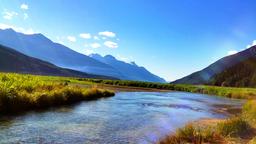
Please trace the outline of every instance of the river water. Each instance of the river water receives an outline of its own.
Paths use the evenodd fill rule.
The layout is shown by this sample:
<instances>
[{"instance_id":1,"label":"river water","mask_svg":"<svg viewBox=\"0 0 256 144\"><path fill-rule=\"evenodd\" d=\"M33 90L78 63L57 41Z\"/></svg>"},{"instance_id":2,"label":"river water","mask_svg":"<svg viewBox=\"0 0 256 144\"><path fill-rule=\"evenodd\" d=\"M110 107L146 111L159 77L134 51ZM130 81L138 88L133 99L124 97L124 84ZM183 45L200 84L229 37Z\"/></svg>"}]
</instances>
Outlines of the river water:
<instances>
[{"instance_id":1,"label":"river water","mask_svg":"<svg viewBox=\"0 0 256 144\"><path fill-rule=\"evenodd\" d=\"M153 143L178 128L184 126L187 122L197 120L203 118L226 118L225 114L216 112L215 104L240 106L242 101L228 99L212 96L181 92L118 92L115 97L101 99L96 101L84 102L71 106L65 106L57 108L53 108L45 111L38 112L29 112L25 114L17 116L0 116L0 143L66 143L73 143L84 144L97 143L102 144L106 143L113 144L138 143Z\"/></svg>"}]
</instances>

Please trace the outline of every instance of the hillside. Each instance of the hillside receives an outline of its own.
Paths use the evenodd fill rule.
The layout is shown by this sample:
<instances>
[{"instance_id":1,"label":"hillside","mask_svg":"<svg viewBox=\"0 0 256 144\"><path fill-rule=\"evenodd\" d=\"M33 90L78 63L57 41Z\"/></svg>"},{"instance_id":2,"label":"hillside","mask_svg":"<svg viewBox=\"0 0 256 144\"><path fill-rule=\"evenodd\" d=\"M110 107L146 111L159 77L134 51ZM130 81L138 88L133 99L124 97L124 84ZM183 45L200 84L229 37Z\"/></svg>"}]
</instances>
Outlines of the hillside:
<instances>
[{"instance_id":1,"label":"hillside","mask_svg":"<svg viewBox=\"0 0 256 144\"><path fill-rule=\"evenodd\" d=\"M41 34L34 34L28 35L14 31L13 29L9 29L1 30L0 28L0 44L7 46L24 54L33 57L49 62L59 67L71 69L91 74L97 75L101 75L118 78L118 79L129 80L149 81L154 82L165 82L163 79L149 72L143 67L138 67L134 65L128 64L124 62L115 60L113 61L109 60L103 60L95 58L90 57L77 52L61 44L56 43L52 41L43 35Z\"/></svg>"},{"instance_id":2,"label":"hillside","mask_svg":"<svg viewBox=\"0 0 256 144\"><path fill-rule=\"evenodd\" d=\"M128 63L118 60L114 57L110 55L107 55L103 57L100 55L96 54L92 54L89 56L99 61L109 65L117 70L121 75L122 76L121 79L130 80L140 81L155 82L159 82L164 83L166 82L164 79L157 76L151 73L146 69L143 67L138 66L135 62L129 63Z\"/></svg>"},{"instance_id":3,"label":"hillside","mask_svg":"<svg viewBox=\"0 0 256 144\"><path fill-rule=\"evenodd\" d=\"M190 75L180 79L173 82L171 83L178 84L205 84L209 83L210 79L214 77L216 75L233 66L250 58L255 58L256 56L256 46L254 46L252 47L247 49L236 54L225 57L219 60L202 70L194 73Z\"/></svg>"},{"instance_id":4,"label":"hillside","mask_svg":"<svg viewBox=\"0 0 256 144\"><path fill-rule=\"evenodd\" d=\"M212 78L210 84L213 85L222 86L241 87L256 87L256 57L253 57L239 63L229 68L218 74Z\"/></svg>"},{"instance_id":5,"label":"hillside","mask_svg":"<svg viewBox=\"0 0 256 144\"><path fill-rule=\"evenodd\" d=\"M1 30L0 28L0 44L9 47L26 55L46 61L51 63L59 67L77 70L87 73L99 75L105 75L113 77L120 77L120 75L111 67L105 64L91 58L85 55L79 53L63 45L54 42L49 39L41 34L34 34L28 35L14 31L13 29L9 29Z\"/></svg>"},{"instance_id":6,"label":"hillside","mask_svg":"<svg viewBox=\"0 0 256 144\"><path fill-rule=\"evenodd\" d=\"M89 78L95 78L114 79L111 77L103 76L87 74L82 72L77 71L68 69L60 68L50 63L31 57L25 55L21 53L7 47L0 45L0 71L3 72L9 72L22 73L31 74L42 75L61 76L84 77Z\"/></svg>"}]
</instances>

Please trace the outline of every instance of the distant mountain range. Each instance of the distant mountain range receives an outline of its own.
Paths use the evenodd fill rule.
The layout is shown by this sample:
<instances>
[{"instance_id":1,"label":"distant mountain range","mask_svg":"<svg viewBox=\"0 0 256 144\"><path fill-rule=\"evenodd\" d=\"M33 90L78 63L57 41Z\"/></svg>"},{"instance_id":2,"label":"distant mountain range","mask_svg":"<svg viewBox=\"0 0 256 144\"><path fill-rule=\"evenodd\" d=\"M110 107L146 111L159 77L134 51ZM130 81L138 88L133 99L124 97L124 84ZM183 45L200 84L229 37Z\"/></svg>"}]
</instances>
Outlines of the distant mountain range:
<instances>
[{"instance_id":1,"label":"distant mountain range","mask_svg":"<svg viewBox=\"0 0 256 144\"><path fill-rule=\"evenodd\" d=\"M85 78L95 78L110 79L114 79L115 78L103 76L87 74L85 73L73 70L61 68L54 65L48 62L43 61L38 59L27 56L17 51L7 47L0 45L0 72L11 72L29 74L43 75L58 76L82 77Z\"/></svg>"},{"instance_id":2,"label":"distant mountain range","mask_svg":"<svg viewBox=\"0 0 256 144\"><path fill-rule=\"evenodd\" d=\"M231 77L235 77L235 75L239 75L242 76L242 71L237 70L233 70L238 68L236 67L241 67L245 68L245 67L251 71L253 70L253 67L250 67L250 65L246 66L243 66L248 63L253 63L254 60L256 56L256 46L252 47L247 49L236 54L225 57L217 61L206 68L200 71L194 73L181 79L177 80L171 83L178 84L205 84L214 83L220 85L220 83L227 81ZM222 77L223 75L227 76L226 78ZM216 83L212 81L216 81L213 79L217 79ZM241 81L244 77L240 77ZM219 81L222 76L221 80L222 82ZM231 87L234 84L230 84ZM229 75L225 74L229 73ZM237 82L232 82L235 83Z\"/></svg>"},{"instance_id":3,"label":"distant mountain range","mask_svg":"<svg viewBox=\"0 0 256 144\"><path fill-rule=\"evenodd\" d=\"M92 58L88 56L84 55L72 50L65 46L54 42L49 39L41 34L36 34L28 35L14 31L13 29L9 29L1 30L0 28L0 44L14 49L22 53L31 57L37 58L51 63L59 67L71 69L83 72L90 74L99 75L103 75L120 79L129 80L135 80L157 82L165 82L164 80L152 74L145 69L137 66L138 69L130 64L126 64L119 68L114 64L106 63L95 58ZM134 72L131 71L126 73L124 70L128 70L130 68L124 68L125 66L129 66L133 68ZM143 75L146 74L146 76ZM122 61L117 61L120 62Z\"/></svg>"},{"instance_id":4,"label":"distant mountain range","mask_svg":"<svg viewBox=\"0 0 256 144\"><path fill-rule=\"evenodd\" d=\"M121 79L131 80L142 81L160 82L166 82L165 80L153 74L148 71L143 67L141 67L137 66L135 62L128 63L118 60L114 57L110 55L107 55L103 57L101 55L97 54L92 54L89 56L101 62L109 65L118 71L121 75Z\"/></svg>"}]
</instances>

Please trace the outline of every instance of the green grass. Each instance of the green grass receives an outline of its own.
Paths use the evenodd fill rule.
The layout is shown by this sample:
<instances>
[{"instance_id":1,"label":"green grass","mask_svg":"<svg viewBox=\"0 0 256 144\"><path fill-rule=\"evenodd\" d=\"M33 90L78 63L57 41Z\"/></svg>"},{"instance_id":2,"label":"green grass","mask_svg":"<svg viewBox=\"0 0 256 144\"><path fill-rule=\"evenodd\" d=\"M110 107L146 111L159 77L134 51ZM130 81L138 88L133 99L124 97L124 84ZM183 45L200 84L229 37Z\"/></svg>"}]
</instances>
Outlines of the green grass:
<instances>
[{"instance_id":1,"label":"green grass","mask_svg":"<svg viewBox=\"0 0 256 144\"><path fill-rule=\"evenodd\" d=\"M231 118L217 124L217 133L218 133L223 136L226 137L241 137L247 134L248 134L248 133L251 129L250 125L248 124L246 120L245 120L241 117L233 117L235 118Z\"/></svg>"},{"instance_id":2,"label":"green grass","mask_svg":"<svg viewBox=\"0 0 256 144\"><path fill-rule=\"evenodd\" d=\"M218 123L214 126L208 126L200 127L199 125L195 125L189 124L184 127L177 130L175 134L168 136L162 140L159 141L159 144L170 144L191 143L197 144L208 143L227 143L227 141L232 140L230 141L243 139L244 137L251 138L250 144L256 144L256 139L254 131L255 131L256 125L255 121L256 117L256 100L249 100L248 102L244 104L241 115L227 119Z\"/></svg>"},{"instance_id":3,"label":"green grass","mask_svg":"<svg viewBox=\"0 0 256 144\"><path fill-rule=\"evenodd\" d=\"M244 88L224 87L213 86L199 85L183 85L181 84L177 85L171 84L165 83L167 84L159 83L143 82L135 81L115 80L108 80L88 79L84 79L80 78L82 79L76 79L76 83L83 82L89 82L93 83L106 85L121 86L139 87L146 88L150 88L161 89L177 91L182 91L195 93L199 93L213 95L221 96L230 98L245 99L252 99L256 98L256 89L254 88Z\"/></svg>"},{"instance_id":4,"label":"green grass","mask_svg":"<svg viewBox=\"0 0 256 144\"><path fill-rule=\"evenodd\" d=\"M37 76L17 74L10 74L0 73L0 113L13 113L26 110L46 108L54 106L69 104L85 100L91 100L103 97L107 97L115 95L110 91L93 88L83 88L76 86L69 85L70 80L68 81L69 78L52 77L42 76Z\"/></svg>"},{"instance_id":5,"label":"green grass","mask_svg":"<svg viewBox=\"0 0 256 144\"><path fill-rule=\"evenodd\" d=\"M256 100L252 100L248 101L243 107L243 111L242 114L243 118L249 122L252 126L256 128Z\"/></svg>"},{"instance_id":6,"label":"green grass","mask_svg":"<svg viewBox=\"0 0 256 144\"><path fill-rule=\"evenodd\" d=\"M195 126L192 124L187 124L186 126L177 130L175 134L169 136L157 143L162 144L180 144L191 143L195 144L210 143L217 143L220 141L222 141L222 137L218 134L211 128L210 127L206 127L202 128L202 127Z\"/></svg>"}]
</instances>

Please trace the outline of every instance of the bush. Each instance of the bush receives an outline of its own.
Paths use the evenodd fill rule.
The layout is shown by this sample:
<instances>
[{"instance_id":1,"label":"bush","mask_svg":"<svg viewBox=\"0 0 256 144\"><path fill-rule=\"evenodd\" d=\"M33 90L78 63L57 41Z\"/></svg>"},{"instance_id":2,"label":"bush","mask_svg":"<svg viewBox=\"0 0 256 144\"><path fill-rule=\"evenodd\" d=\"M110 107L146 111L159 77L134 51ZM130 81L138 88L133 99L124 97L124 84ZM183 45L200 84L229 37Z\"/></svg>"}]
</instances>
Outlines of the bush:
<instances>
[{"instance_id":1,"label":"bush","mask_svg":"<svg viewBox=\"0 0 256 144\"><path fill-rule=\"evenodd\" d=\"M249 125L245 120L240 117L235 117L224 121L217 124L217 132L221 135L227 137L240 137L246 135L249 130L250 130L250 126Z\"/></svg>"},{"instance_id":2,"label":"bush","mask_svg":"<svg viewBox=\"0 0 256 144\"><path fill-rule=\"evenodd\" d=\"M196 144L209 143L213 143L218 141L222 138L216 134L212 129L213 128L207 127L203 128L197 127L191 124L189 124L184 127L177 130L175 134L167 137L163 140L158 143L161 144L174 144L191 143Z\"/></svg>"},{"instance_id":3,"label":"bush","mask_svg":"<svg viewBox=\"0 0 256 144\"><path fill-rule=\"evenodd\" d=\"M242 114L245 119L251 124L255 127L256 127L256 100L251 100L247 102L243 107Z\"/></svg>"}]
</instances>

